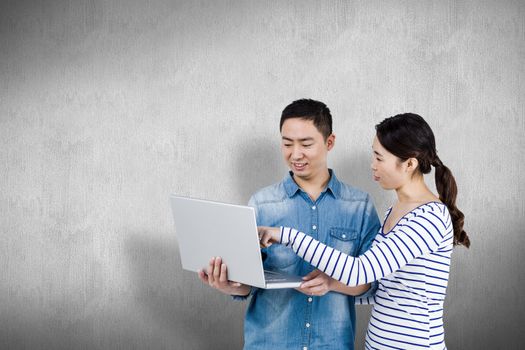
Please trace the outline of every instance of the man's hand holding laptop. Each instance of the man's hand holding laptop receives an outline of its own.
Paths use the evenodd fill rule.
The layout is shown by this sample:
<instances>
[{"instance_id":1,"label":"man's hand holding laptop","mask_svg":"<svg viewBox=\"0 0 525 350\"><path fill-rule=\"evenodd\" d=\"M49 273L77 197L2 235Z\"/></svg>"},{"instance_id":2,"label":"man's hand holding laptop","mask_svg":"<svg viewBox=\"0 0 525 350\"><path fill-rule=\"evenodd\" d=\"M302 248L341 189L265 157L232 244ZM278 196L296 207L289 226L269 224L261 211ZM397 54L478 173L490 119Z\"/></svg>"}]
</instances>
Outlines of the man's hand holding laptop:
<instances>
[{"instance_id":1,"label":"man's hand holding laptop","mask_svg":"<svg viewBox=\"0 0 525 350\"><path fill-rule=\"evenodd\" d=\"M250 286L228 280L227 266L222 261L221 257L214 257L209 262L206 272L199 270L198 273L200 280L211 287L216 289L225 294L232 295L247 296L251 290Z\"/></svg>"}]
</instances>

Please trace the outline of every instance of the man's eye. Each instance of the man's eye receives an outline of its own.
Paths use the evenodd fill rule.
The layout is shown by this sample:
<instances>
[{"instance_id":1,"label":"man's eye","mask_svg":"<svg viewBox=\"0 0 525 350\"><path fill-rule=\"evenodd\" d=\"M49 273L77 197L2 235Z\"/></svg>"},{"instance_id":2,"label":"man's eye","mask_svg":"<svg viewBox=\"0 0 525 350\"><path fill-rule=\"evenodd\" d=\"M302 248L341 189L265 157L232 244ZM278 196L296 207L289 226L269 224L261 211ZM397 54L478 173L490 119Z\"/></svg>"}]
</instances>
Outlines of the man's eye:
<instances>
[{"instance_id":1,"label":"man's eye","mask_svg":"<svg viewBox=\"0 0 525 350\"><path fill-rule=\"evenodd\" d=\"M311 144L304 144L303 147L310 147L313 145Z\"/></svg>"},{"instance_id":2,"label":"man's eye","mask_svg":"<svg viewBox=\"0 0 525 350\"><path fill-rule=\"evenodd\" d=\"M284 144L285 147L290 147L293 145L291 144Z\"/></svg>"}]
</instances>

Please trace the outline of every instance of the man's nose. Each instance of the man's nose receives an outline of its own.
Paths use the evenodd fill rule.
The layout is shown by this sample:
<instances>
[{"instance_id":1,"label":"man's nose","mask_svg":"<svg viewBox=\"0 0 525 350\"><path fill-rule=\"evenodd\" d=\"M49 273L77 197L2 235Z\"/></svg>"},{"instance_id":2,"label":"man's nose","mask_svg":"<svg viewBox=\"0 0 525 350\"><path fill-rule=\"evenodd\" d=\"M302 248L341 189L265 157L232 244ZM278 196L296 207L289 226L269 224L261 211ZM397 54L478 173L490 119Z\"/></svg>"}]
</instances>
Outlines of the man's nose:
<instances>
[{"instance_id":1,"label":"man's nose","mask_svg":"<svg viewBox=\"0 0 525 350\"><path fill-rule=\"evenodd\" d=\"M302 158L303 156L303 155L302 151L300 147L294 147L292 151L292 159L294 160L298 160Z\"/></svg>"}]
</instances>

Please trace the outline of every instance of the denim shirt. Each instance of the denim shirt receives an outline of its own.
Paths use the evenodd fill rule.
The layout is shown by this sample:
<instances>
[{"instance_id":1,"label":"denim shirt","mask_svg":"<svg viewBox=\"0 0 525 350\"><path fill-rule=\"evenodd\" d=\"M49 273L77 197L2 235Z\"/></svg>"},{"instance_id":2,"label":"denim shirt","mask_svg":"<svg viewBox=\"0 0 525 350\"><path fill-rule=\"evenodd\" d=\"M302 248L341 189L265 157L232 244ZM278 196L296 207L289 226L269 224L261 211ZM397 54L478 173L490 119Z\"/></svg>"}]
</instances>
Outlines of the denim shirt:
<instances>
[{"instance_id":1,"label":"denim shirt","mask_svg":"<svg viewBox=\"0 0 525 350\"><path fill-rule=\"evenodd\" d=\"M315 202L295 183L291 173L280 183L264 188L252 196L249 204L255 208L258 226L285 226L295 228L341 251L355 256L367 251L380 227L380 222L369 195L337 180L334 172L329 169L331 177L328 185ZM320 297L310 297L292 289L283 289L271 290L252 288L251 299L246 313L244 335L245 349L354 349L355 315L354 297L332 292ZM263 268L304 276L315 269L295 254L290 248L276 244L262 250L266 255Z\"/></svg>"}]
</instances>

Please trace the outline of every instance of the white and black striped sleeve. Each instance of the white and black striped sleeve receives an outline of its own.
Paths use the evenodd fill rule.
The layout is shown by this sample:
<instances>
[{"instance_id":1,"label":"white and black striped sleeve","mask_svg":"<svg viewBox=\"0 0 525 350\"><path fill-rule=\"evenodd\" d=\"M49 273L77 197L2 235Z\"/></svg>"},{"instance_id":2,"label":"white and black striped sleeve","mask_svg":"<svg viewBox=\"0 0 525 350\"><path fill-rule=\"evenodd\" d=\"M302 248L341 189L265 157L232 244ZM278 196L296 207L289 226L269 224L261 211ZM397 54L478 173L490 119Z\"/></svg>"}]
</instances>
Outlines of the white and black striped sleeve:
<instances>
[{"instance_id":1,"label":"white and black striped sleeve","mask_svg":"<svg viewBox=\"0 0 525 350\"><path fill-rule=\"evenodd\" d=\"M422 215L411 218L393 232L389 233L382 242L376 244L363 254L357 257L350 256L324 244L303 233L292 228L281 227L281 243L292 248L296 254L309 263L333 278L350 286L360 285L372 282L387 276L401 268L416 258L437 250L441 242L448 238L452 229L449 217L447 221L443 216L430 211Z\"/></svg>"}]
</instances>

